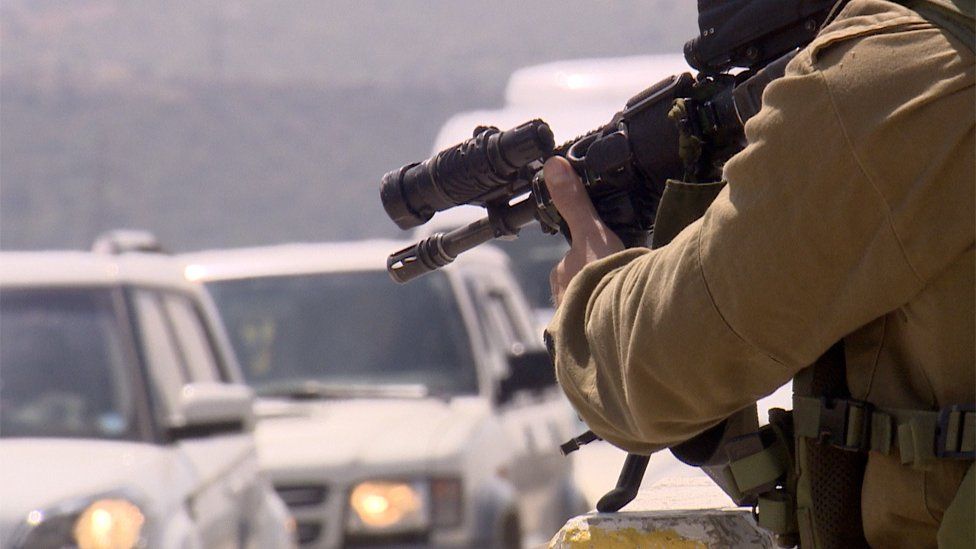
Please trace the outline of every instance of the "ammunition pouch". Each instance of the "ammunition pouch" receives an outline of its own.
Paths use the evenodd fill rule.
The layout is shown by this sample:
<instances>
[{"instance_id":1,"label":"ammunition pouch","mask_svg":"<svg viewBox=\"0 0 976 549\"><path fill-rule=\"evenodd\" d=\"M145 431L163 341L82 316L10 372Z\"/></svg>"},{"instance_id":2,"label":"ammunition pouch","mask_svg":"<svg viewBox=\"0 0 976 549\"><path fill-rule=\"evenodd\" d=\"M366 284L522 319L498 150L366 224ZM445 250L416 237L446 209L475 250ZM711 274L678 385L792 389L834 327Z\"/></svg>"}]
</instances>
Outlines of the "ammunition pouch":
<instances>
[{"instance_id":1,"label":"ammunition pouch","mask_svg":"<svg viewBox=\"0 0 976 549\"><path fill-rule=\"evenodd\" d=\"M861 520L861 488L868 451L890 454L896 449L905 465L927 470L936 460L973 460L976 456L976 406L969 404L952 405L937 411L885 408L851 398L847 391L843 347L840 343L795 377L793 411L770 410L769 424L751 433L741 418L746 410L721 423L722 434L707 432L671 450L680 460L699 466L739 505L752 505L758 526L770 531L781 547L830 548L867 547ZM939 538L973 540L972 513L976 478L972 466L947 514Z\"/></svg>"},{"instance_id":2,"label":"ammunition pouch","mask_svg":"<svg viewBox=\"0 0 976 549\"><path fill-rule=\"evenodd\" d=\"M724 451L728 455L727 478L734 482L721 485L735 501L755 500L757 524L773 533L781 547L867 547L860 521L860 488L867 451L889 454L897 448L903 464L922 469L929 468L935 460L974 460L976 456L976 411L974 405L952 405L937 411L880 408L858 400L817 398L797 395L792 413L777 409L770 411L770 424L761 428L757 434L762 443L759 451L740 453L735 440L726 444ZM972 512L976 503L976 473L971 465L957 495L946 512L940 532L940 547L956 546L959 540L975 540Z\"/></svg>"},{"instance_id":3,"label":"ammunition pouch","mask_svg":"<svg viewBox=\"0 0 976 549\"><path fill-rule=\"evenodd\" d=\"M973 460L976 456L976 405L952 405L937 411L879 408L865 402L849 399L828 399L797 396L794 400L794 423L797 434L843 450L864 452L872 451L887 455L897 448L903 464L924 470L929 469L935 459L952 459Z\"/></svg>"}]
</instances>

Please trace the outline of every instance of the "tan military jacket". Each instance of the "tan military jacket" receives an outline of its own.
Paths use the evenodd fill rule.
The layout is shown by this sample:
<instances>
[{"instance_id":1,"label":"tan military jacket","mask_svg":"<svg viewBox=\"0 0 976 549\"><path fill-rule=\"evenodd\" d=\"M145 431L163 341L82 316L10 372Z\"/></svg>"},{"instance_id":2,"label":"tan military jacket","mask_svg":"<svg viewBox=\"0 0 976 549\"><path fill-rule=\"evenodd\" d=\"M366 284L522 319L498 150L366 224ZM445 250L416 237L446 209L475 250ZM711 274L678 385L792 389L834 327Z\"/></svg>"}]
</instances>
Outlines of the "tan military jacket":
<instances>
[{"instance_id":1,"label":"tan military jacket","mask_svg":"<svg viewBox=\"0 0 976 549\"><path fill-rule=\"evenodd\" d=\"M976 400L974 293L976 214L974 58L967 48L904 7L880 0L852 0L839 17L790 63L786 75L766 88L763 110L745 125L749 146L726 165L727 186L705 214L664 248L628 250L592 264L574 278L549 329L555 342L557 378L581 416L595 432L620 447L645 454L685 440L778 388L841 338L845 343L852 396L886 407L932 409ZM869 542L881 547L934 545L937 526L967 466L959 462L922 472L901 464L897 456L870 455L863 487L863 518Z\"/></svg>"}]
</instances>

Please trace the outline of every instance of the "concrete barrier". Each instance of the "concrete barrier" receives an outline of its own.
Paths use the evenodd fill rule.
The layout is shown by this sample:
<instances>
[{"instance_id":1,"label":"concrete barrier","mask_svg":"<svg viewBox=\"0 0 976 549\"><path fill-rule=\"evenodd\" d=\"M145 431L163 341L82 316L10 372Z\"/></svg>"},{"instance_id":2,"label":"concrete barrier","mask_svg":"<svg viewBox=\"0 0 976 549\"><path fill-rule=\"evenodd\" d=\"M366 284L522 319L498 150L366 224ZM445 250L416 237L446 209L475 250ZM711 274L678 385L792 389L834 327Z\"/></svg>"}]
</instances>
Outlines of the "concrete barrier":
<instances>
[{"instance_id":1,"label":"concrete barrier","mask_svg":"<svg viewBox=\"0 0 976 549\"><path fill-rule=\"evenodd\" d=\"M723 510L710 509L705 510L644 511L581 515L568 521L549 543L549 549L582 549L597 548L646 549L669 548L691 549L706 548L752 548L775 547L771 537L756 527L750 511L741 509Z\"/></svg>"},{"instance_id":2,"label":"concrete barrier","mask_svg":"<svg viewBox=\"0 0 976 549\"><path fill-rule=\"evenodd\" d=\"M609 548L613 549L702 548L751 548L776 547L771 536L757 527L750 509L732 507L732 502L708 479L697 477L685 478L666 478L644 488L633 502L617 513L591 513L578 516L568 521L549 542L548 549L572 549Z\"/></svg>"}]
</instances>

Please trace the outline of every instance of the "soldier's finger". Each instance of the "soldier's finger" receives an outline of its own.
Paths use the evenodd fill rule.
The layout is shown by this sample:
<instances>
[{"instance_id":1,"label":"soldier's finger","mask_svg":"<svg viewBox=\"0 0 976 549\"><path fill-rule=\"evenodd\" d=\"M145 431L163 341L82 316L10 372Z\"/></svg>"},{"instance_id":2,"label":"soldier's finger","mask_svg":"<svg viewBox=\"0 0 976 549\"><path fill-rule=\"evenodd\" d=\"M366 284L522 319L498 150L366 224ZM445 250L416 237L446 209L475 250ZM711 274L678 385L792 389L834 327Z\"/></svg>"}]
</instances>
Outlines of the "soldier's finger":
<instances>
[{"instance_id":1,"label":"soldier's finger","mask_svg":"<svg viewBox=\"0 0 976 549\"><path fill-rule=\"evenodd\" d=\"M557 307L561 304L562 295L565 290L562 280L562 260L550 271L549 281L550 285L550 291L552 298L553 305Z\"/></svg>"},{"instance_id":2,"label":"soldier's finger","mask_svg":"<svg viewBox=\"0 0 976 549\"><path fill-rule=\"evenodd\" d=\"M553 202L560 214L566 222L575 238L583 231L590 231L599 222L599 218L582 182L567 160L561 157L555 156L547 160L543 169L543 173L546 184Z\"/></svg>"}]
</instances>

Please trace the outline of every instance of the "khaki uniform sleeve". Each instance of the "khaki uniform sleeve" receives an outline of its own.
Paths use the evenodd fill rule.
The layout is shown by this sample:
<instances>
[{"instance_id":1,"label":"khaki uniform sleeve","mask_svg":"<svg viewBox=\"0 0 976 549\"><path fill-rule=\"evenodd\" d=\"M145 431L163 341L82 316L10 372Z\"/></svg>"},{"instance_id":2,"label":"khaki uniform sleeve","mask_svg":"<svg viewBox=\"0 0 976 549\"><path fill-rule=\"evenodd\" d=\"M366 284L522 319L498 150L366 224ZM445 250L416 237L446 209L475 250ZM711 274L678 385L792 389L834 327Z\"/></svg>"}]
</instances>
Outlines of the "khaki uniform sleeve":
<instances>
[{"instance_id":1,"label":"khaki uniform sleeve","mask_svg":"<svg viewBox=\"0 0 976 549\"><path fill-rule=\"evenodd\" d=\"M574 278L549 328L554 344L557 378L583 419L599 436L632 452L647 453L686 440L779 387L845 335L903 304L974 244L974 223L973 59L959 47L951 47L942 33L901 7L900 13L858 18L821 37L795 58L784 76L766 88L763 110L746 125L749 146L726 165L727 185L703 217L659 250L629 250L591 264ZM876 11L891 12L891 3L859 2Z\"/></svg>"}]
</instances>

